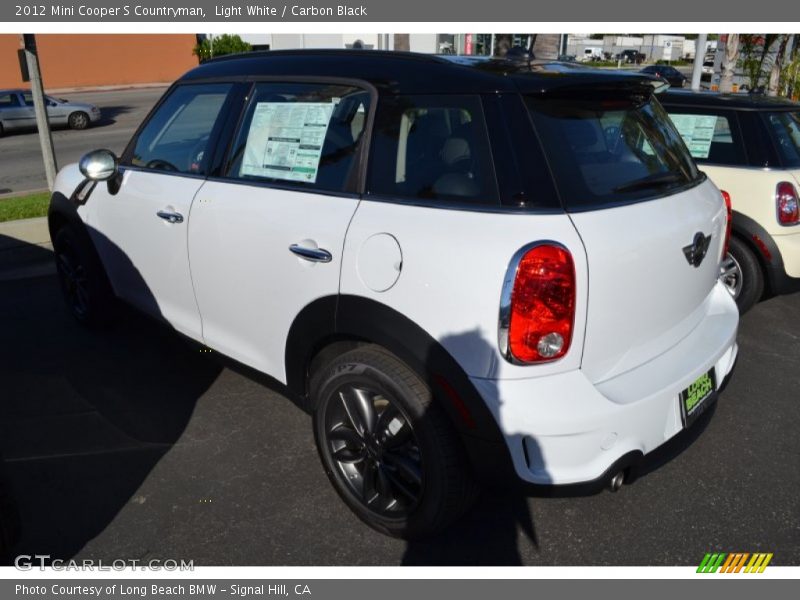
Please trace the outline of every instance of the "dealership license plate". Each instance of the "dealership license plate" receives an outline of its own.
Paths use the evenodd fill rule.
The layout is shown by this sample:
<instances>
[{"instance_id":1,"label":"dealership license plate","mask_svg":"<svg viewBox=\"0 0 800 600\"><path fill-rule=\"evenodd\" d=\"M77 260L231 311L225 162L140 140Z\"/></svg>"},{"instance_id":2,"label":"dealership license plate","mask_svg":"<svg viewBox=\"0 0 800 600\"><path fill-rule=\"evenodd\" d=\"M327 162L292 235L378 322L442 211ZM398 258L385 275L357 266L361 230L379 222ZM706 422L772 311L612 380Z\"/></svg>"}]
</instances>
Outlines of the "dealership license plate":
<instances>
[{"instance_id":1,"label":"dealership license plate","mask_svg":"<svg viewBox=\"0 0 800 600\"><path fill-rule=\"evenodd\" d=\"M713 402L716 396L716 384L714 370L713 368L701 376L687 388L680 393L679 399L681 411L682 422L684 427L691 425Z\"/></svg>"}]
</instances>

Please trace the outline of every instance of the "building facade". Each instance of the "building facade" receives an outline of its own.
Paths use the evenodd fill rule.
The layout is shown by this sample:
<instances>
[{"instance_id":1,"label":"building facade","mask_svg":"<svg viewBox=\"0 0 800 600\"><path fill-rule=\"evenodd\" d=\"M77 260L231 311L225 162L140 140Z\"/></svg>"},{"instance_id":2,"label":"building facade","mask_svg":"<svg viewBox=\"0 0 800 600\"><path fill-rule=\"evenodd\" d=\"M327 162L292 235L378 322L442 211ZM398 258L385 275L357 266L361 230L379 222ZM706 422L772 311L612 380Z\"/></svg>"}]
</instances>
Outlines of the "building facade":
<instances>
[{"instance_id":1,"label":"building facade","mask_svg":"<svg viewBox=\"0 0 800 600\"><path fill-rule=\"evenodd\" d=\"M192 52L196 42L195 34L38 34L36 38L39 61L45 87L49 90L57 89L130 85L148 83L170 83L199 62ZM0 88L29 87L22 80L17 52L22 46L21 36L17 34L0 34Z\"/></svg>"}]
</instances>

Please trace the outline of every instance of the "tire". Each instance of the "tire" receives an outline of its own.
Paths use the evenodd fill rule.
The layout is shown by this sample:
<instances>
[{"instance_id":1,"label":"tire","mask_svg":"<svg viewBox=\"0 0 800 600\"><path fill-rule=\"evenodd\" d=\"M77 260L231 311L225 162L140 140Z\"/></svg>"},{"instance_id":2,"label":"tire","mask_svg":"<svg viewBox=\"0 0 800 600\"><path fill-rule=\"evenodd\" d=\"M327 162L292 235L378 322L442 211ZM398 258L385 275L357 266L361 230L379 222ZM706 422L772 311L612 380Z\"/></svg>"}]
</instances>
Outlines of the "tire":
<instances>
[{"instance_id":1,"label":"tire","mask_svg":"<svg viewBox=\"0 0 800 600\"><path fill-rule=\"evenodd\" d=\"M764 274L756 256L744 242L733 235L730 240L729 251L721 266L721 274L720 278L736 302L741 316L750 310L762 297L764 289Z\"/></svg>"},{"instance_id":2,"label":"tire","mask_svg":"<svg viewBox=\"0 0 800 600\"><path fill-rule=\"evenodd\" d=\"M0 137L3 137L4 133L4 128L1 122L0 125Z\"/></svg>"},{"instance_id":3,"label":"tire","mask_svg":"<svg viewBox=\"0 0 800 600\"><path fill-rule=\"evenodd\" d=\"M80 323L88 327L102 326L110 322L116 314L117 302L110 285L96 255L82 236L78 235L70 226L64 226L56 233L53 243L57 273L63 296L71 314Z\"/></svg>"},{"instance_id":4,"label":"tire","mask_svg":"<svg viewBox=\"0 0 800 600\"><path fill-rule=\"evenodd\" d=\"M419 376L393 355L379 346L368 345L347 352L332 360L313 378L311 393L315 442L324 468L332 484L343 500L360 519L378 531L396 537L416 539L434 534L455 521L469 509L478 492L458 436L441 410L433 401L431 392Z\"/></svg>"},{"instance_id":5,"label":"tire","mask_svg":"<svg viewBox=\"0 0 800 600\"><path fill-rule=\"evenodd\" d=\"M70 128L76 130L82 130L87 128L90 123L90 119L88 114L82 111L78 111L69 115L68 122Z\"/></svg>"}]
</instances>

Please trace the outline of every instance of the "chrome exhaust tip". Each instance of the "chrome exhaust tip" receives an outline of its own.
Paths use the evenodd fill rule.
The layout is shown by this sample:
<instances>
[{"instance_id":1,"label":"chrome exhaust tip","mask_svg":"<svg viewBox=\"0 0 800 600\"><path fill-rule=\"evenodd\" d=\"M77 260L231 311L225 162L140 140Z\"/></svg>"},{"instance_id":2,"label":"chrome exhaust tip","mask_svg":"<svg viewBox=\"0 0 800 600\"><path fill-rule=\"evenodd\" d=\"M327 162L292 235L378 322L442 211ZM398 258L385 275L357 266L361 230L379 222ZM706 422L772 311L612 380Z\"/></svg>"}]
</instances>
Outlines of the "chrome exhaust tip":
<instances>
[{"instance_id":1,"label":"chrome exhaust tip","mask_svg":"<svg viewBox=\"0 0 800 600\"><path fill-rule=\"evenodd\" d=\"M625 471L619 471L614 475L610 478L608 486L611 492L616 492L620 490L624 482L625 478Z\"/></svg>"}]
</instances>

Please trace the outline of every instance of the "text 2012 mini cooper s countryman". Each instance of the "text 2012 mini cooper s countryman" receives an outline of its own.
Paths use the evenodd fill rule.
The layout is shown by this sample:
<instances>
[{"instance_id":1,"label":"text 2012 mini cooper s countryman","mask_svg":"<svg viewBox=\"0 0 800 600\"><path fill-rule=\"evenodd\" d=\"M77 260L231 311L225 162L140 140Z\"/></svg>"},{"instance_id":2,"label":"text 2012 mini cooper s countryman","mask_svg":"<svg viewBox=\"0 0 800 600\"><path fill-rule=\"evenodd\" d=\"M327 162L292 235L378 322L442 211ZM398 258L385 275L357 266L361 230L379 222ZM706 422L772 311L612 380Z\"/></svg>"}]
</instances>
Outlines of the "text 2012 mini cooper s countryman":
<instances>
[{"instance_id":1,"label":"text 2012 mini cooper s countryman","mask_svg":"<svg viewBox=\"0 0 800 600\"><path fill-rule=\"evenodd\" d=\"M688 426L712 403L736 359L737 307L717 278L728 235L728 211L720 191L698 169L656 96L663 83L645 74L599 71L555 63L524 64L369 51L290 51L217 59L191 70L165 93L119 158L102 149L60 172L48 217L60 278L71 311L81 321L91 325L106 320L118 299L164 321L180 333L280 381L308 402L321 461L339 495L360 518L381 531L404 537L422 536L446 526L468 508L478 482L511 469L523 481L541 484L620 483L627 468Z\"/></svg>"}]
</instances>

